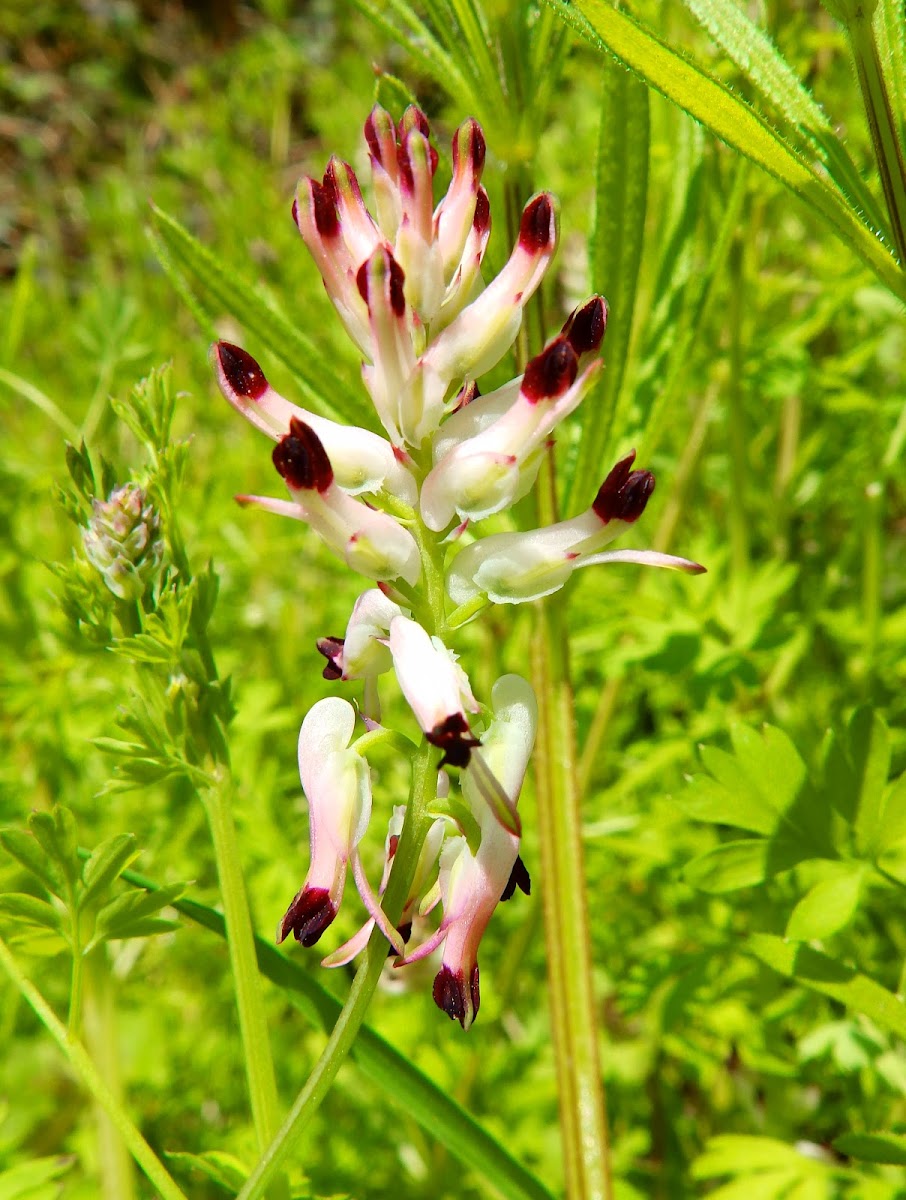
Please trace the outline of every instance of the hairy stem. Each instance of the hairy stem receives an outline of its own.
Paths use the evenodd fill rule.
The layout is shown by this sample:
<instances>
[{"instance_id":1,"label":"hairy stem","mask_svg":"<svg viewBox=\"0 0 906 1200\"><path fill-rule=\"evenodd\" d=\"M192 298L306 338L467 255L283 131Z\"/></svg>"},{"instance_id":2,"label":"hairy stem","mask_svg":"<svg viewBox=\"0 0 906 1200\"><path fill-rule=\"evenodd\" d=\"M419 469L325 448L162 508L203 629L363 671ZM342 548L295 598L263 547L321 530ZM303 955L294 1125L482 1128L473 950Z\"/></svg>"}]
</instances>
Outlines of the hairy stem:
<instances>
[{"instance_id":1,"label":"hairy stem","mask_svg":"<svg viewBox=\"0 0 906 1200\"><path fill-rule=\"evenodd\" d=\"M861 11L847 26L855 65L892 230L896 251L902 268L906 268L906 167L896 119L893 112L881 64L869 11Z\"/></svg>"}]
</instances>

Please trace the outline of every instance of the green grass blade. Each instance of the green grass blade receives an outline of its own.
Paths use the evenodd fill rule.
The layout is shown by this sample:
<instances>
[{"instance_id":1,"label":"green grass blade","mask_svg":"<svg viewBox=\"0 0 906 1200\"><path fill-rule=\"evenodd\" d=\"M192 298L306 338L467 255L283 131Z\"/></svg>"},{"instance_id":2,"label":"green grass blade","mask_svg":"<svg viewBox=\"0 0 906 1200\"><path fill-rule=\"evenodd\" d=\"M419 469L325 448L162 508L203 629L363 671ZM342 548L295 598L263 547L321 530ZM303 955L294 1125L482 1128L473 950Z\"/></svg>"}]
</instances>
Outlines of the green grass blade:
<instances>
[{"instance_id":1,"label":"green grass blade","mask_svg":"<svg viewBox=\"0 0 906 1200\"><path fill-rule=\"evenodd\" d=\"M671 350L661 373L655 372L652 387L639 396L639 432L633 439L639 445L641 457L649 462L657 446L672 404L677 396L691 361L698 332L704 325L724 274L724 269L745 198L747 178L750 168L745 160L739 159L705 271L701 272L691 293L683 296Z\"/></svg>"},{"instance_id":2,"label":"green grass blade","mask_svg":"<svg viewBox=\"0 0 906 1200\"><path fill-rule=\"evenodd\" d=\"M466 107L475 107L475 91L473 81L466 76L419 16L404 0L387 0L386 4L373 3L369 0L352 0L355 6L386 35L403 44L412 57L430 77L436 80ZM391 11L396 21L389 16Z\"/></svg>"},{"instance_id":3,"label":"green grass blade","mask_svg":"<svg viewBox=\"0 0 906 1200\"><path fill-rule=\"evenodd\" d=\"M734 0L683 0L686 6L731 60L755 91L762 106L783 122L802 153L817 152L829 173L856 210L863 213L875 229L888 233L886 219L825 113L770 39Z\"/></svg>"},{"instance_id":4,"label":"green grass blade","mask_svg":"<svg viewBox=\"0 0 906 1200\"><path fill-rule=\"evenodd\" d=\"M163 261L164 270L172 277L174 273L182 280L181 294L187 290L194 298L193 311L200 321L199 309L207 318L202 327L207 331L218 314L229 313L264 347L293 373L308 403L317 411L333 419L366 422L370 412L362 395L343 378L335 360L325 357L318 345L290 322L286 316L261 297L253 284L231 268L227 270L211 252L196 239L176 220L152 203L151 210L153 232L167 250L167 257ZM329 384L332 399L326 399L325 390Z\"/></svg>"},{"instance_id":5,"label":"green grass blade","mask_svg":"<svg viewBox=\"0 0 906 1200\"><path fill-rule=\"evenodd\" d=\"M867 1017L900 1038L906 1038L906 1005L896 995L865 975L805 945L791 943L779 937L766 934L754 934L747 939L746 948L756 957L774 970L813 990L840 1002L850 1009Z\"/></svg>"},{"instance_id":6,"label":"green grass blade","mask_svg":"<svg viewBox=\"0 0 906 1200\"><path fill-rule=\"evenodd\" d=\"M602 96L596 186L596 214L590 254L592 288L605 294L610 308L605 346L607 368L594 402L585 404L580 446L573 471L566 477L565 511L572 514L586 508L601 482L603 461L618 405L632 338L637 285L644 233L648 178L649 120L647 88L615 63L602 64Z\"/></svg>"},{"instance_id":7,"label":"green grass blade","mask_svg":"<svg viewBox=\"0 0 906 1200\"><path fill-rule=\"evenodd\" d=\"M720 82L662 42L653 32L603 0L578 0L571 6L560 0L548 0L582 36L618 58L648 84L694 117L732 148L745 155L800 197L813 211L821 215L843 241L895 295L906 300L906 276L890 252L829 181L754 110Z\"/></svg>"},{"instance_id":8,"label":"green grass blade","mask_svg":"<svg viewBox=\"0 0 906 1200\"><path fill-rule=\"evenodd\" d=\"M890 93L891 105L898 123L901 141L906 144L906 21L904 17L903 0L880 0L874 21L874 27L886 82Z\"/></svg>"},{"instance_id":9,"label":"green grass blade","mask_svg":"<svg viewBox=\"0 0 906 1200\"><path fill-rule=\"evenodd\" d=\"M496 1141L471 1116L377 1034L365 1027L360 1031L351 1055L361 1070L430 1135L447 1148L461 1162L479 1174L510 1200L552 1200L552 1194ZM265 940L255 936L255 948L260 971L276 985L289 991L296 1006L312 1023L330 1032L343 1006L306 971ZM224 938L225 932L224 918L218 911L185 897L174 901L172 906L190 920ZM160 885L133 871L125 871L121 877L134 886L154 891Z\"/></svg>"},{"instance_id":10,"label":"green grass blade","mask_svg":"<svg viewBox=\"0 0 906 1200\"><path fill-rule=\"evenodd\" d=\"M822 110L769 38L734 0L683 0L685 5L767 101L792 124L809 129L830 130L830 123Z\"/></svg>"}]
</instances>

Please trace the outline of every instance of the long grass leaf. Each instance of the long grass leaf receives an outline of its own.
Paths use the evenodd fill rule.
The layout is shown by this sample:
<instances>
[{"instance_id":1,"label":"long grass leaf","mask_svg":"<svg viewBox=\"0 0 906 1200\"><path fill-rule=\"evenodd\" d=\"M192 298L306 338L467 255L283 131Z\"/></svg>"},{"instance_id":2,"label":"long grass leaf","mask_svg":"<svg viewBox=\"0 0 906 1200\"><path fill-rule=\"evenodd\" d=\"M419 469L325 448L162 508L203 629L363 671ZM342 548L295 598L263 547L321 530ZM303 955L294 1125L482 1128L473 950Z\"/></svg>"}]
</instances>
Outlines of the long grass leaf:
<instances>
[{"instance_id":1,"label":"long grass leaf","mask_svg":"<svg viewBox=\"0 0 906 1200\"><path fill-rule=\"evenodd\" d=\"M464 74L416 12L402 0L388 0L381 4L367 0L352 0L353 4L384 33L405 46L408 52L419 65L451 94L470 107L474 106L475 90L473 82ZM391 12L396 20L391 19Z\"/></svg>"},{"instance_id":2,"label":"long grass leaf","mask_svg":"<svg viewBox=\"0 0 906 1200\"><path fill-rule=\"evenodd\" d=\"M606 344L607 368L595 402L583 406L585 415L579 451L572 471L565 478L565 510L572 513L585 507L601 481L602 462L617 410L630 347L646 213L648 172L649 122L647 88L614 63L605 63L602 70L602 97L597 169L595 222L590 253L592 288L605 291L610 308Z\"/></svg>"},{"instance_id":3,"label":"long grass leaf","mask_svg":"<svg viewBox=\"0 0 906 1200\"><path fill-rule=\"evenodd\" d=\"M652 31L603 0L576 0L573 6L561 0L545 0L558 8L565 20L585 38L619 59L651 86L694 117L735 150L745 155L800 197L811 210L821 215L839 236L895 295L906 300L906 277L893 255L813 164L802 157L767 121L733 92L701 68L666 45Z\"/></svg>"},{"instance_id":4,"label":"long grass leaf","mask_svg":"<svg viewBox=\"0 0 906 1200\"><path fill-rule=\"evenodd\" d=\"M264 299L250 282L234 270L224 268L213 253L192 236L179 222L152 204L151 209L153 230L165 247L168 257L161 263L168 274L176 273L194 298L193 312L199 308L208 318L205 329L218 314L229 313L264 347L293 373L306 399L314 409L333 419L370 422L370 411L363 398L342 376L334 359L325 356L315 341L304 334L282 313ZM330 400L324 395L329 383Z\"/></svg>"},{"instance_id":5,"label":"long grass leaf","mask_svg":"<svg viewBox=\"0 0 906 1200\"><path fill-rule=\"evenodd\" d=\"M552 1194L517 1161L462 1108L382 1038L366 1026L361 1029L351 1055L366 1076L385 1091L386 1095L469 1169L475 1171L509 1200L552 1200ZM296 1006L312 1023L330 1032L343 1006L305 970L264 939L255 936L255 948L260 971L275 984L289 991ZM182 898L171 905L186 917L219 936L226 936L223 914L196 901ZM160 885L132 870L123 872L122 878L131 885L154 892Z\"/></svg>"},{"instance_id":6,"label":"long grass leaf","mask_svg":"<svg viewBox=\"0 0 906 1200\"><path fill-rule=\"evenodd\" d=\"M804 154L817 153L831 177L856 209L864 215L874 229L887 232L886 218L822 109L771 40L734 0L683 0L686 6L736 66L754 90L761 105L784 123L786 133Z\"/></svg>"}]
</instances>

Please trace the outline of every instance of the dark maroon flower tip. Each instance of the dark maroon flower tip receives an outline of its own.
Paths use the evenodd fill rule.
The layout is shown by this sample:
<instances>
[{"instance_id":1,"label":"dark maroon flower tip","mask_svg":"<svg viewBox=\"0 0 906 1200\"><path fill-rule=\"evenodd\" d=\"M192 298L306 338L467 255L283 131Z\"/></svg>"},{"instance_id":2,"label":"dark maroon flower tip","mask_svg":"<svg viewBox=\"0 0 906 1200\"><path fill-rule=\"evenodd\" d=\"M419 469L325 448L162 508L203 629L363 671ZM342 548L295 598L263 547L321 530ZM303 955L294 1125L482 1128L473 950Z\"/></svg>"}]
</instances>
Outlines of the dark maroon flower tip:
<instances>
[{"instance_id":1,"label":"dark maroon flower tip","mask_svg":"<svg viewBox=\"0 0 906 1200\"><path fill-rule=\"evenodd\" d=\"M337 661L341 657L344 646L344 638L328 636L317 640L316 645L317 649L328 661L324 667L322 673L323 678L330 680L337 680L342 678L343 672Z\"/></svg>"},{"instance_id":2,"label":"dark maroon flower tip","mask_svg":"<svg viewBox=\"0 0 906 1200\"><path fill-rule=\"evenodd\" d=\"M627 457L616 464L600 487L592 507L604 524L614 519L632 523L641 516L655 487L655 476L649 471L642 470L630 471L636 455L634 449Z\"/></svg>"},{"instance_id":3,"label":"dark maroon flower tip","mask_svg":"<svg viewBox=\"0 0 906 1200\"><path fill-rule=\"evenodd\" d=\"M400 319L404 316L406 303L404 289L405 273L390 251L385 246L379 246L368 260L360 266L356 274L356 286L366 305L370 305L370 265L379 255L384 257L386 286L388 291L391 308L395 316Z\"/></svg>"},{"instance_id":4,"label":"dark maroon flower tip","mask_svg":"<svg viewBox=\"0 0 906 1200\"><path fill-rule=\"evenodd\" d=\"M273 450L272 459L277 470L292 490L316 490L320 493L327 492L333 481L333 469L324 447L312 428L293 416L290 422L290 431L278 443Z\"/></svg>"},{"instance_id":5,"label":"dark maroon flower tip","mask_svg":"<svg viewBox=\"0 0 906 1200\"><path fill-rule=\"evenodd\" d=\"M322 238L333 239L340 236L340 224L337 209L337 196L334 181L328 169L321 184L315 179L309 180L311 191L311 207L317 231ZM298 201L293 207L293 215L298 225L299 220Z\"/></svg>"},{"instance_id":6,"label":"dark maroon flower tip","mask_svg":"<svg viewBox=\"0 0 906 1200\"><path fill-rule=\"evenodd\" d=\"M596 351L600 347L606 331L608 312L607 302L600 296L593 296L590 300L573 312L564 325L561 335L567 338L578 356Z\"/></svg>"},{"instance_id":7,"label":"dark maroon flower tip","mask_svg":"<svg viewBox=\"0 0 906 1200\"><path fill-rule=\"evenodd\" d=\"M425 735L428 742L443 750L444 754L438 765L438 769L447 765L462 768L467 767L470 761L472 749L481 745L480 741L471 734L468 724L462 713L454 713L446 718Z\"/></svg>"},{"instance_id":8,"label":"dark maroon flower tip","mask_svg":"<svg viewBox=\"0 0 906 1200\"><path fill-rule=\"evenodd\" d=\"M519 235L519 245L530 254L538 254L552 244L555 236L554 213L551 197L545 193L541 193L527 205L521 217Z\"/></svg>"},{"instance_id":9,"label":"dark maroon flower tip","mask_svg":"<svg viewBox=\"0 0 906 1200\"><path fill-rule=\"evenodd\" d=\"M473 227L479 234L483 234L489 229L491 221L491 212L488 194L484 188L480 187L477 194L475 210L472 223Z\"/></svg>"},{"instance_id":10,"label":"dark maroon flower tip","mask_svg":"<svg viewBox=\"0 0 906 1200\"><path fill-rule=\"evenodd\" d=\"M553 399L563 394L574 382L578 369L578 360L575 351L567 339L559 338L528 363L524 375L520 390L529 402L533 404L546 399Z\"/></svg>"},{"instance_id":11,"label":"dark maroon flower tip","mask_svg":"<svg viewBox=\"0 0 906 1200\"><path fill-rule=\"evenodd\" d=\"M258 400L268 389L268 382L261 368L255 359L243 349L231 343L222 341L215 344L215 352L227 383L234 393L242 397Z\"/></svg>"},{"instance_id":12,"label":"dark maroon flower tip","mask_svg":"<svg viewBox=\"0 0 906 1200\"><path fill-rule=\"evenodd\" d=\"M277 944L281 943L290 933L305 947L313 946L337 916L337 909L330 897L328 890L324 888L313 888L306 886L295 896L280 923L277 934Z\"/></svg>"},{"instance_id":13,"label":"dark maroon flower tip","mask_svg":"<svg viewBox=\"0 0 906 1200\"><path fill-rule=\"evenodd\" d=\"M469 983L469 993L467 999L465 978L462 972L454 972L444 964L435 978L433 986L433 998L436 1005L452 1020L458 1020L464 1029L469 1027L477 1014L480 1002L478 964L472 968Z\"/></svg>"},{"instance_id":14,"label":"dark maroon flower tip","mask_svg":"<svg viewBox=\"0 0 906 1200\"><path fill-rule=\"evenodd\" d=\"M463 154L471 167L473 173L478 177L482 172L486 156L486 144L480 124L473 118L468 118L462 125L454 138L452 148L454 172L458 171Z\"/></svg>"},{"instance_id":15,"label":"dark maroon flower tip","mask_svg":"<svg viewBox=\"0 0 906 1200\"><path fill-rule=\"evenodd\" d=\"M521 857L517 855L507 883L500 898L502 902L510 900L518 887L525 895L531 895L531 881L529 873Z\"/></svg>"}]
</instances>

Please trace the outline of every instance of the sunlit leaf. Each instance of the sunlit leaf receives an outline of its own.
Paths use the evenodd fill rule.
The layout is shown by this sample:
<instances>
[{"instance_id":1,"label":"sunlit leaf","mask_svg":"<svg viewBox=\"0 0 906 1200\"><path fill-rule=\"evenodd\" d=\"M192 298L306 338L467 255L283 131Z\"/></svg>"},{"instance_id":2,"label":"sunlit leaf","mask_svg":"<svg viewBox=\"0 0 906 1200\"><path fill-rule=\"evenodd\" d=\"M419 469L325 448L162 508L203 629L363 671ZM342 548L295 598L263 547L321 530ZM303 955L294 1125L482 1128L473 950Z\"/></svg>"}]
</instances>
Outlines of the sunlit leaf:
<instances>
[{"instance_id":1,"label":"sunlit leaf","mask_svg":"<svg viewBox=\"0 0 906 1200\"><path fill-rule=\"evenodd\" d=\"M864 877L864 868L857 866L850 870L818 883L798 902L789 919L785 935L792 940L804 941L828 937L850 924L858 910Z\"/></svg>"},{"instance_id":2,"label":"sunlit leaf","mask_svg":"<svg viewBox=\"0 0 906 1200\"><path fill-rule=\"evenodd\" d=\"M80 904L84 905L103 893L120 874L138 855L139 851L136 847L134 834L125 833L114 836L98 845L82 868L82 881L85 889L80 898Z\"/></svg>"},{"instance_id":3,"label":"sunlit leaf","mask_svg":"<svg viewBox=\"0 0 906 1200\"><path fill-rule=\"evenodd\" d=\"M608 368L594 395L582 405L582 432L577 458L567 478L565 508L577 513L587 507L603 480L602 467L626 369L631 337L646 215L649 143L648 89L615 63L603 63L600 124L595 192L595 222L590 249L590 277L592 289L605 293L610 308L605 347Z\"/></svg>"},{"instance_id":4,"label":"sunlit leaf","mask_svg":"<svg viewBox=\"0 0 906 1200\"><path fill-rule=\"evenodd\" d=\"M748 950L773 970L838 1001L853 1011L861 1013L899 1037L906 1037L906 1005L897 996L855 969L800 943L793 943L769 934L752 934L745 943Z\"/></svg>"},{"instance_id":5,"label":"sunlit leaf","mask_svg":"<svg viewBox=\"0 0 906 1200\"><path fill-rule=\"evenodd\" d=\"M62 932L63 924L61 913L49 903L31 895L20 893L0 893L0 917L8 918L15 922L20 922L45 928L56 933Z\"/></svg>"},{"instance_id":6,"label":"sunlit leaf","mask_svg":"<svg viewBox=\"0 0 906 1200\"><path fill-rule=\"evenodd\" d=\"M835 1150L850 1157L869 1162L906 1166L906 1134L881 1131L869 1133L847 1133L835 1139L833 1145Z\"/></svg>"}]
</instances>

